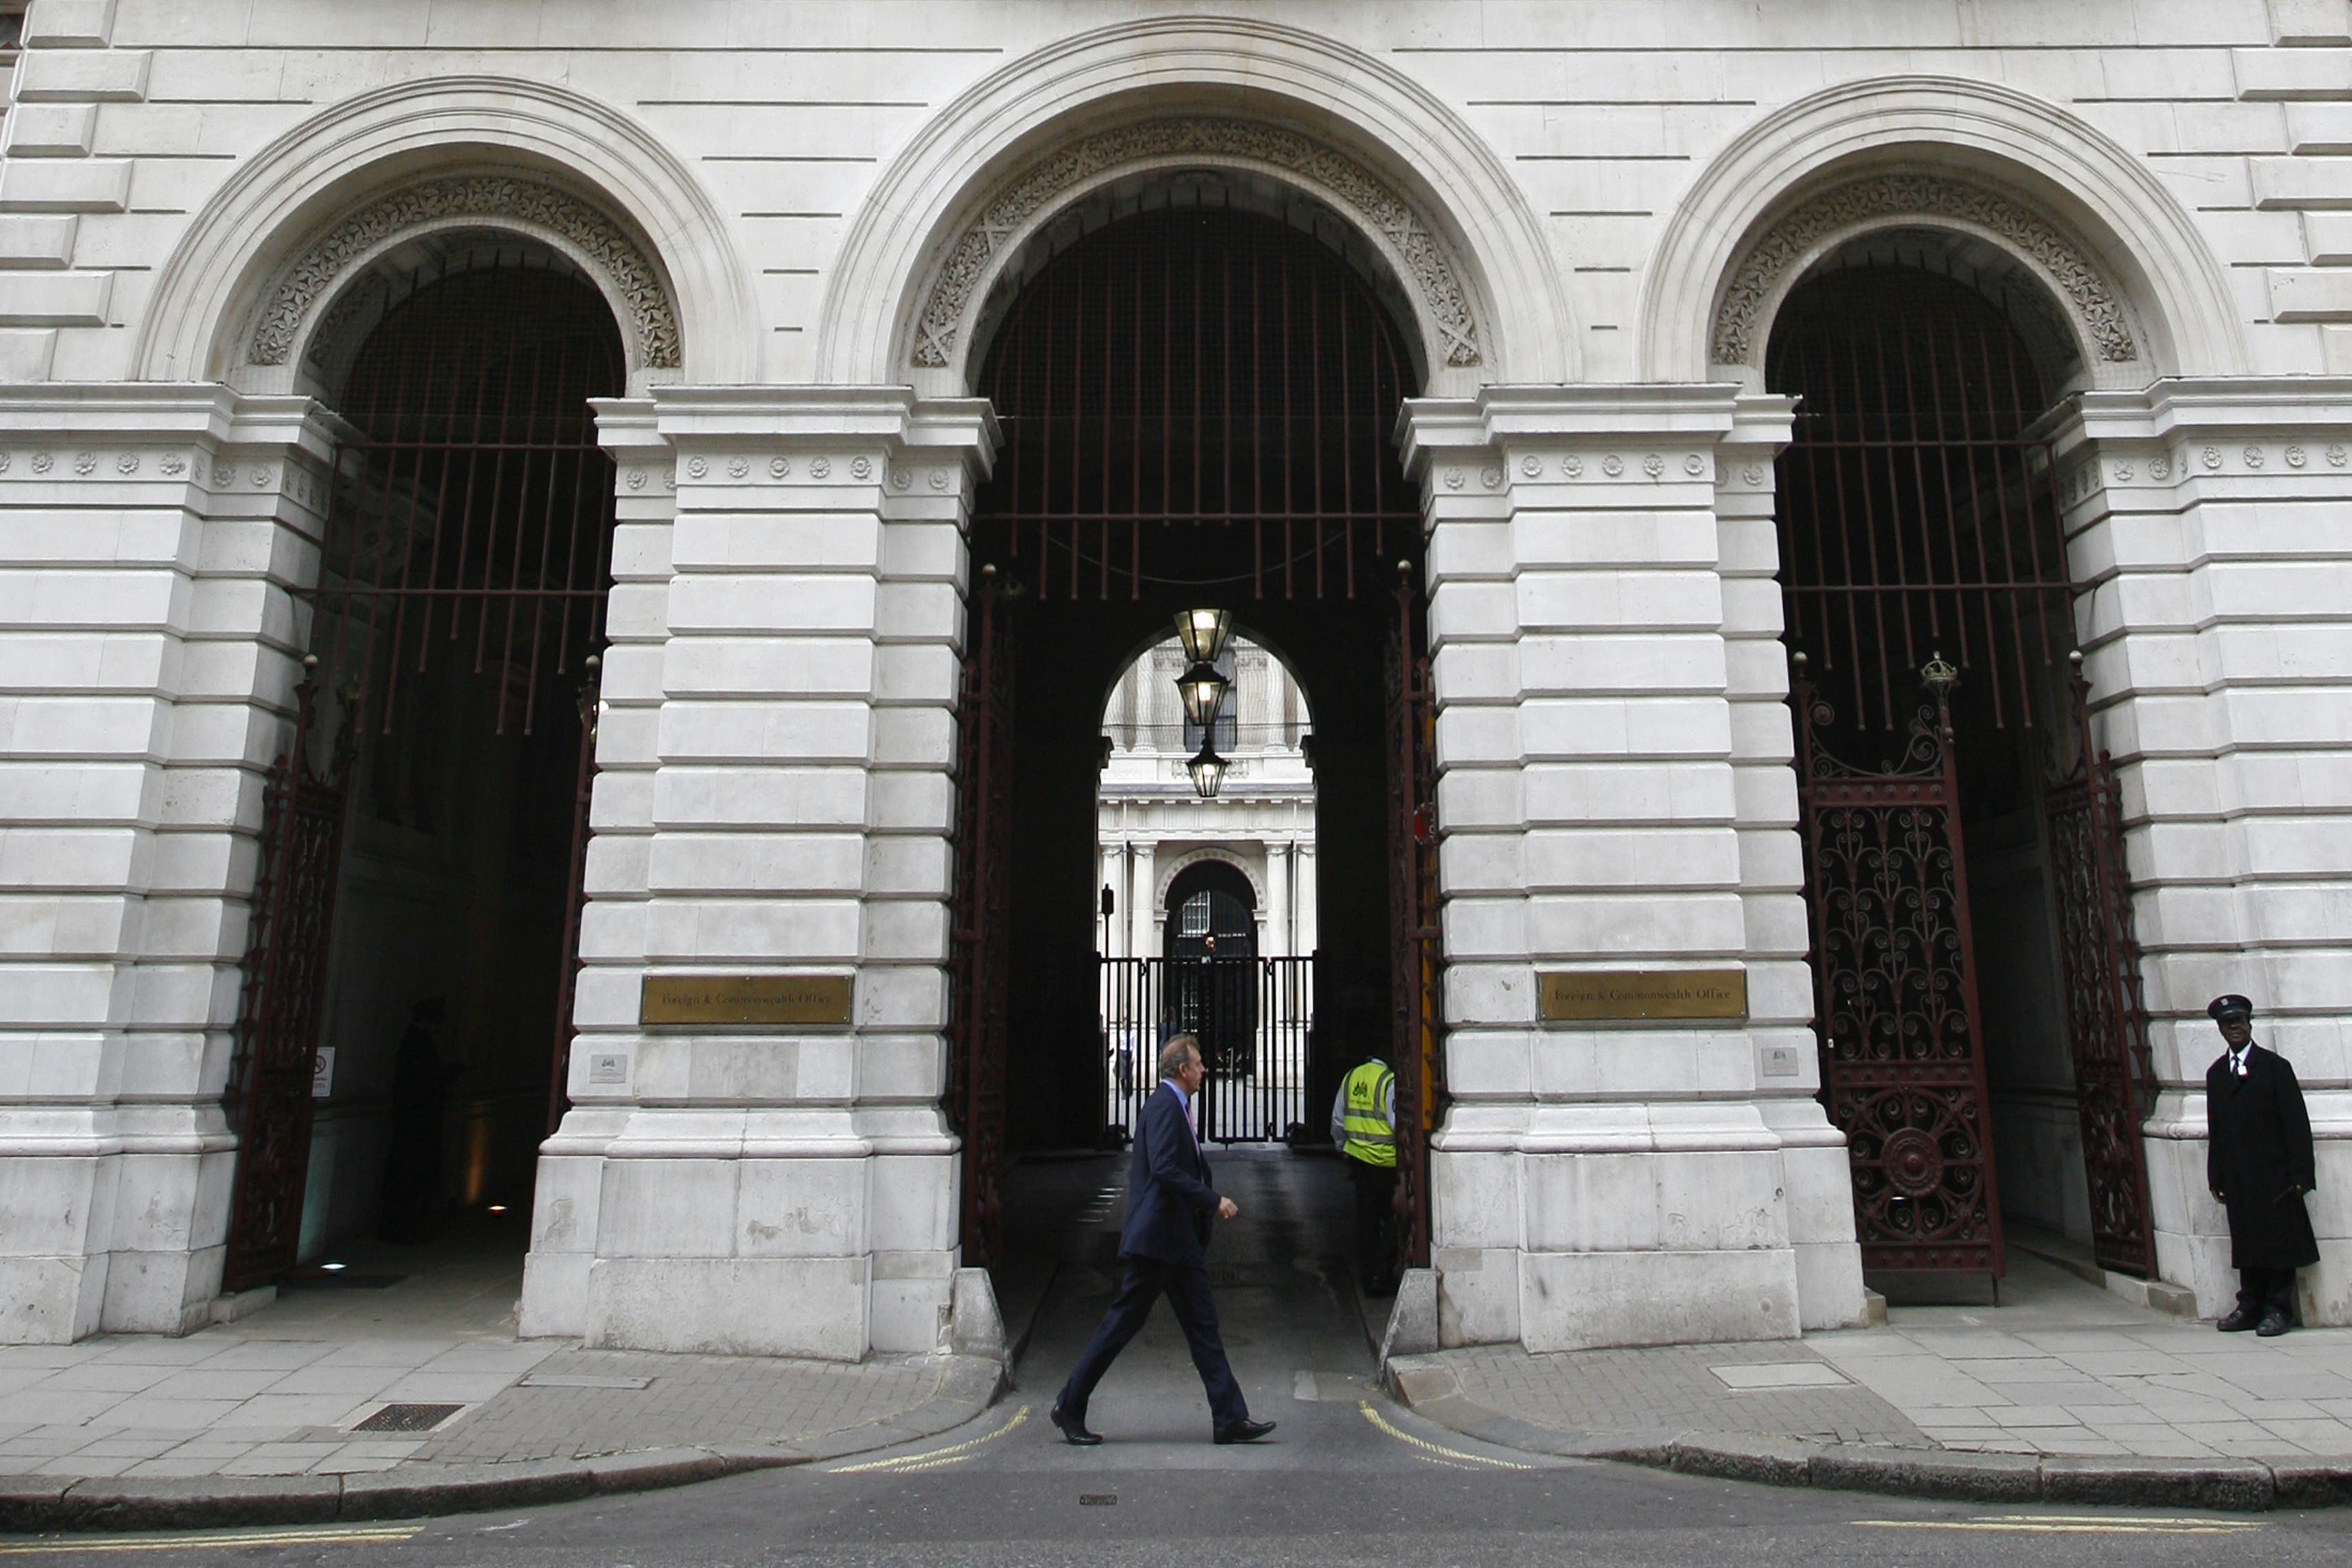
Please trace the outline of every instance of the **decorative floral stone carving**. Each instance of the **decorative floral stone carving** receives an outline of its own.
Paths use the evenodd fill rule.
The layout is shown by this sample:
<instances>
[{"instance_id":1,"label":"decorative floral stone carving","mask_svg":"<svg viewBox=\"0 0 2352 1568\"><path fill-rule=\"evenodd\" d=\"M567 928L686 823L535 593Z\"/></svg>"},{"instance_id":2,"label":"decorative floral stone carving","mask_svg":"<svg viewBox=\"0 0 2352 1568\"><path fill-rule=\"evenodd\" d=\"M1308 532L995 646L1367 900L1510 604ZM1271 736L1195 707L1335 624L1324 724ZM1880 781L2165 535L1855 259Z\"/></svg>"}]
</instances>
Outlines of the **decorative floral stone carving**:
<instances>
[{"instance_id":1,"label":"decorative floral stone carving","mask_svg":"<svg viewBox=\"0 0 2352 1568\"><path fill-rule=\"evenodd\" d=\"M628 488L633 490L641 490L646 482L646 471L641 468L633 469L627 474L625 481Z\"/></svg>"},{"instance_id":2,"label":"decorative floral stone carving","mask_svg":"<svg viewBox=\"0 0 2352 1568\"><path fill-rule=\"evenodd\" d=\"M2133 479L2135 472L2133 465L2127 462L2116 464L2114 471L2114 479L2119 483L2128 482Z\"/></svg>"},{"instance_id":3,"label":"decorative floral stone carving","mask_svg":"<svg viewBox=\"0 0 2352 1568\"><path fill-rule=\"evenodd\" d=\"M1612 454L1604 458L1601 465L1603 473L1608 477L1612 479L1621 476L1624 467L1622 458L1619 455Z\"/></svg>"},{"instance_id":4,"label":"decorative floral stone carving","mask_svg":"<svg viewBox=\"0 0 2352 1568\"><path fill-rule=\"evenodd\" d=\"M187 471L190 465L187 458L176 452L167 454L161 459L160 468L166 476L175 478Z\"/></svg>"},{"instance_id":5,"label":"decorative floral stone carving","mask_svg":"<svg viewBox=\"0 0 2352 1568\"><path fill-rule=\"evenodd\" d=\"M851 466L852 478L860 480L870 479L874 468L869 458L861 455L852 459Z\"/></svg>"},{"instance_id":6,"label":"decorative floral stone carving","mask_svg":"<svg viewBox=\"0 0 2352 1568\"><path fill-rule=\"evenodd\" d=\"M76 455L73 460L73 468L78 475L88 476L95 470L98 461L97 454L90 451L84 451Z\"/></svg>"},{"instance_id":7,"label":"decorative floral stone carving","mask_svg":"<svg viewBox=\"0 0 2352 1568\"><path fill-rule=\"evenodd\" d=\"M730 477L740 480L747 477L750 471L750 460L746 458L739 456L730 459L728 468Z\"/></svg>"},{"instance_id":8,"label":"decorative floral stone carving","mask_svg":"<svg viewBox=\"0 0 2352 1568\"><path fill-rule=\"evenodd\" d=\"M940 271L918 326L914 362L937 368L949 364L972 297L998 250L1059 194L1103 171L1159 158L1195 154L1259 163L1294 174L1393 246L1410 269L1406 286L1417 289L1431 321L1444 339L1444 363L1459 367L1481 363L1481 345L1470 299L1441 242L1404 197L1355 159L1297 132L1238 119L1184 118L1152 121L1112 130L1055 147L997 195L958 240Z\"/></svg>"},{"instance_id":9,"label":"decorative floral stone carving","mask_svg":"<svg viewBox=\"0 0 2352 1568\"><path fill-rule=\"evenodd\" d=\"M1500 486L1504 478L1504 472L1500 466L1489 466L1481 470L1481 482L1486 489L1493 489Z\"/></svg>"},{"instance_id":10,"label":"decorative floral stone carving","mask_svg":"<svg viewBox=\"0 0 2352 1568\"><path fill-rule=\"evenodd\" d=\"M1523 457L1521 463L1521 471L1526 478L1534 479L1540 474L1542 468L1541 459L1532 455Z\"/></svg>"},{"instance_id":11,"label":"decorative floral stone carving","mask_svg":"<svg viewBox=\"0 0 2352 1568\"><path fill-rule=\"evenodd\" d=\"M2300 469L2305 466L2307 459L2305 449L2300 446L2292 444L2285 447L2284 454L2284 460L2290 468Z\"/></svg>"},{"instance_id":12,"label":"decorative floral stone carving","mask_svg":"<svg viewBox=\"0 0 2352 1568\"><path fill-rule=\"evenodd\" d=\"M2343 444L2331 444L2326 450L2326 457L2330 466L2340 468L2347 466L2347 449Z\"/></svg>"},{"instance_id":13,"label":"decorative floral stone carving","mask_svg":"<svg viewBox=\"0 0 2352 1568\"><path fill-rule=\"evenodd\" d=\"M1749 464L1742 469L1741 477L1743 483L1752 488L1760 487L1765 481L1766 475L1763 467L1758 464Z\"/></svg>"},{"instance_id":14,"label":"decorative floral stone carving","mask_svg":"<svg viewBox=\"0 0 2352 1568\"><path fill-rule=\"evenodd\" d=\"M706 458L698 456L689 458L687 466L689 478L698 480L706 477L709 471L709 464Z\"/></svg>"},{"instance_id":15,"label":"decorative floral stone carving","mask_svg":"<svg viewBox=\"0 0 2352 1568\"><path fill-rule=\"evenodd\" d=\"M4 451L0 451L0 473L7 472L13 461L11 455Z\"/></svg>"},{"instance_id":16,"label":"decorative floral stone carving","mask_svg":"<svg viewBox=\"0 0 2352 1568\"><path fill-rule=\"evenodd\" d=\"M1713 359L1721 363L1744 363L1760 353L1758 313L1792 267L1823 238L1849 226L1884 217L1951 218L1990 231L2033 259L2054 279L2098 357L2112 363L2136 361L2138 352L2116 292L2105 275L2075 241L2016 199L1987 186L1936 174L1893 173L1870 176L1833 187L1802 203L1780 220L1738 262L1717 313L1713 336Z\"/></svg>"},{"instance_id":17,"label":"decorative floral stone carving","mask_svg":"<svg viewBox=\"0 0 2352 1568\"><path fill-rule=\"evenodd\" d=\"M1645 456L1643 460L1643 468L1645 474L1653 479L1660 478L1664 471L1664 460L1660 454L1652 453Z\"/></svg>"},{"instance_id":18,"label":"decorative floral stone carving","mask_svg":"<svg viewBox=\"0 0 2352 1568\"><path fill-rule=\"evenodd\" d=\"M946 468L938 468L931 471L929 481L931 489L937 491L943 491L948 489L950 481L950 475Z\"/></svg>"},{"instance_id":19,"label":"decorative floral stone carving","mask_svg":"<svg viewBox=\"0 0 2352 1568\"><path fill-rule=\"evenodd\" d=\"M1706 460L1700 454L1693 453L1685 457L1684 468L1687 476L1696 478L1704 474L1706 468Z\"/></svg>"},{"instance_id":20,"label":"decorative floral stone carving","mask_svg":"<svg viewBox=\"0 0 2352 1568\"><path fill-rule=\"evenodd\" d=\"M2203 448L2200 456L2203 466L2209 470L2218 470L2221 466L2223 460L2221 452L2218 446L2209 446Z\"/></svg>"},{"instance_id":21,"label":"decorative floral stone carving","mask_svg":"<svg viewBox=\"0 0 2352 1568\"><path fill-rule=\"evenodd\" d=\"M248 356L257 365L286 363L303 319L355 260L404 232L457 219L505 221L554 234L586 256L625 303L640 361L649 368L677 368L680 363L680 333L674 307L654 268L630 237L589 203L555 186L513 176L486 174L445 178L415 184L362 206L301 254L281 275L254 329Z\"/></svg>"},{"instance_id":22,"label":"decorative floral stone carving","mask_svg":"<svg viewBox=\"0 0 2352 1568\"><path fill-rule=\"evenodd\" d=\"M809 471L813 478L821 480L828 479L833 468L828 458L818 457L812 461Z\"/></svg>"},{"instance_id":23,"label":"decorative floral stone carving","mask_svg":"<svg viewBox=\"0 0 2352 1568\"><path fill-rule=\"evenodd\" d=\"M772 479L782 479L788 477L793 469L790 459L781 456L770 459L769 471Z\"/></svg>"},{"instance_id":24,"label":"decorative floral stone carving","mask_svg":"<svg viewBox=\"0 0 2352 1568\"><path fill-rule=\"evenodd\" d=\"M2168 456L2160 454L2149 459L2148 473L2151 479L2163 480L2168 479L2171 469L2170 460Z\"/></svg>"},{"instance_id":25,"label":"decorative floral stone carving","mask_svg":"<svg viewBox=\"0 0 2352 1568\"><path fill-rule=\"evenodd\" d=\"M1562 471L1566 477L1572 479L1580 478L1583 471L1584 464L1580 456L1570 454L1562 458Z\"/></svg>"},{"instance_id":26,"label":"decorative floral stone carving","mask_svg":"<svg viewBox=\"0 0 2352 1568\"><path fill-rule=\"evenodd\" d=\"M1457 468L1449 468L1444 474L1444 483L1449 489L1460 489L1465 481L1463 470Z\"/></svg>"},{"instance_id":27,"label":"decorative floral stone carving","mask_svg":"<svg viewBox=\"0 0 2352 1568\"><path fill-rule=\"evenodd\" d=\"M2261 447L2249 445L2242 449L2241 456L2245 466L2251 469L2259 469L2264 466L2265 455Z\"/></svg>"},{"instance_id":28,"label":"decorative floral stone carving","mask_svg":"<svg viewBox=\"0 0 2352 1568\"><path fill-rule=\"evenodd\" d=\"M53 464L53 458L47 451L36 453L30 462L35 472L44 474L49 471Z\"/></svg>"}]
</instances>

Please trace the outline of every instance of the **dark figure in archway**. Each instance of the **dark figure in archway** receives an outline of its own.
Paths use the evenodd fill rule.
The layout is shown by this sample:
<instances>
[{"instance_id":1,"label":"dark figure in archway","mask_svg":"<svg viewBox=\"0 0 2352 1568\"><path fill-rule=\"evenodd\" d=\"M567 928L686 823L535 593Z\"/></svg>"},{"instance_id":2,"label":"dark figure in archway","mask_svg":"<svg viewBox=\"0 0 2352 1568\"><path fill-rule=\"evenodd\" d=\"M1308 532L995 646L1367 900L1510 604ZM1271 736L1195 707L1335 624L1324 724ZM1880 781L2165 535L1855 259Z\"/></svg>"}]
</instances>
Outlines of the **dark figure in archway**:
<instances>
[{"instance_id":1,"label":"dark figure in archway","mask_svg":"<svg viewBox=\"0 0 2352 1568\"><path fill-rule=\"evenodd\" d=\"M444 1000L435 996L416 1003L397 1050L391 1089L390 1132L379 1216L379 1237L385 1241L414 1244L430 1240L443 1215L442 1174L447 1090L457 1072L444 1063L436 1035L446 1013Z\"/></svg>"},{"instance_id":2,"label":"dark figure in archway","mask_svg":"<svg viewBox=\"0 0 2352 1568\"><path fill-rule=\"evenodd\" d=\"M2315 1186L2315 1149L2306 1109L2294 1069L2284 1058L2252 1042L2252 1004L2242 994L2217 997L2208 1008L2229 1048L2208 1070L2209 1186L2228 1213L2232 1262L2242 1280L2237 1308L2217 1324L2224 1333L2253 1329L2262 1338L2281 1335L2296 1322L2295 1270L2317 1264L2320 1257L2303 1196Z\"/></svg>"}]
</instances>

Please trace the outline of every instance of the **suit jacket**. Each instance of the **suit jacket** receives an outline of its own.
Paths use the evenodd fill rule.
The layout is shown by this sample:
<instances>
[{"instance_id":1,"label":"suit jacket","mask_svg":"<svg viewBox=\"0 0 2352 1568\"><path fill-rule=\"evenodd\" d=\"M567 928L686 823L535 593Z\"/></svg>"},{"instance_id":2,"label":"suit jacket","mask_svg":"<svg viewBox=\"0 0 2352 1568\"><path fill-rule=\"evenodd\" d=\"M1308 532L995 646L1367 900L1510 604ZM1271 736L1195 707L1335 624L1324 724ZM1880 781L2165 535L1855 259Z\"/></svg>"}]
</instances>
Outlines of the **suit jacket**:
<instances>
[{"instance_id":1,"label":"suit jacket","mask_svg":"<svg viewBox=\"0 0 2352 1568\"><path fill-rule=\"evenodd\" d=\"M1163 1081L1146 1100L1138 1123L1128 1192L1128 1213L1121 1237L1120 1255L1181 1264L1205 1262L1205 1249L1221 1197L1208 1184L1209 1167L1192 1135L1180 1097L1172 1086Z\"/></svg>"},{"instance_id":2,"label":"suit jacket","mask_svg":"<svg viewBox=\"0 0 2352 1568\"><path fill-rule=\"evenodd\" d=\"M2306 1108L2292 1067L2284 1059L2255 1044L2246 1052L2247 1076L2240 1079L2231 1069L2226 1053L2210 1067L2206 1078L2209 1124L2208 1187L2223 1194L2230 1220L2234 1267L2299 1268L2317 1262L2317 1248L2306 1210L2294 1189L2315 1186L2315 1150Z\"/></svg>"}]
</instances>

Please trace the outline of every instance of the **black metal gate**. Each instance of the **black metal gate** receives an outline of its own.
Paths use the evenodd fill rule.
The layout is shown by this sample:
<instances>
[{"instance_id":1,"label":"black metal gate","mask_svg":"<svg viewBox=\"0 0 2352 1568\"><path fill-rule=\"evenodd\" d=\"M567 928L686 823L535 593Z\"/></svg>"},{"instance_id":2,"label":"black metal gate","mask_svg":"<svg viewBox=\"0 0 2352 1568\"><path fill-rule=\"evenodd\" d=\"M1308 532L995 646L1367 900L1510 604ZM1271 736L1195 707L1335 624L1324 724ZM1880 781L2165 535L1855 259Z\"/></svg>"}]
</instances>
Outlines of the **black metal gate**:
<instances>
[{"instance_id":1,"label":"black metal gate","mask_svg":"<svg viewBox=\"0 0 2352 1568\"><path fill-rule=\"evenodd\" d=\"M965 1266L992 1268L1001 1258L1005 1136L1006 1031L1008 1019L1009 860L1012 796L1013 671L996 569L986 565L972 597L959 711L957 794L950 930L951 955L948 1106L951 1123L962 1140L960 1231Z\"/></svg>"},{"instance_id":2,"label":"black metal gate","mask_svg":"<svg viewBox=\"0 0 2352 1568\"><path fill-rule=\"evenodd\" d=\"M1157 1049L1174 1033L1192 1034L1200 1045L1207 1070L1194 1114L1202 1141L1226 1143L1297 1141L1309 1135L1317 1123L1309 1092L1309 1037L1314 1016L1316 959L1312 957L1195 956L1166 959L1099 959L1106 1062L1106 1122L1124 1141L1130 1140L1143 1100L1158 1087Z\"/></svg>"},{"instance_id":3,"label":"black metal gate","mask_svg":"<svg viewBox=\"0 0 2352 1568\"><path fill-rule=\"evenodd\" d=\"M309 1157L311 1082L341 856L348 764L364 733L380 743L415 722L426 676L440 667L495 683L497 731L531 733L554 717L580 724L562 974L549 1094L551 1124L562 1110L593 747L596 662L609 593L614 491L587 400L625 391L625 371L617 328L601 294L583 279L507 250L484 264L412 282L352 357L337 407L354 429L335 453L318 585L308 595L310 648L294 745L273 773L262 829L263 854L229 1100L239 1142L226 1279L232 1289L275 1279L294 1263ZM322 682L343 701L334 765L314 776L303 754Z\"/></svg>"},{"instance_id":4,"label":"black metal gate","mask_svg":"<svg viewBox=\"0 0 2352 1568\"><path fill-rule=\"evenodd\" d=\"M1399 564L1397 634L1390 650L1389 690L1391 834L1390 904L1394 1030L1391 1064L1397 1074L1398 1179L1394 1197L1401 1262L1406 1268L1429 1266L1432 1226L1428 1144L1444 1106L1444 955L1439 904L1433 703L1429 660L1416 634L1415 596L1403 563Z\"/></svg>"},{"instance_id":5,"label":"black metal gate","mask_svg":"<svg viewBox=\"0 0 2352 1568\"><path fill-rule=\"evenodd\" d=\"M280 1277L296 1261L312 1118L314 1062L331 929L355 724L346 710L324 771L315 770L310 756L317 739L319 660L313 655L304 659L292 742L276 761L265 783L263 831L226 1112L241 1136L223 1289L237 1291Z\"/></svg>"},{"instance_id":6,"label":"black metal gate","mask_svg":"<svg viewBox=\"0 0 2352 1568\"><path fill-rule=\"evenodd\" d=\"M1961 282L1916 268L1872 266L1817 276L1792 293L1773 335L1768 383L1803 400L1777 486L1787 637L1791 647L1824 1104L1848 1139L1865 1268L2002 1273L2004 1264L1966 852L1956 693L1966 692L1984 733L2040 732L2045 757L2068 740L2076 754L2040 787L2068 1039L2084 1139L2096 1252L2106 1266L2146 1273L2151 1267L2139 1086L2147 1082L2145 1027L2123 868L2119 796L2107 758L2093 745L2062 538L2053 454L2031 428L2046 405L2040 373L2003 310Z\"/></svg>"}]
</instances>

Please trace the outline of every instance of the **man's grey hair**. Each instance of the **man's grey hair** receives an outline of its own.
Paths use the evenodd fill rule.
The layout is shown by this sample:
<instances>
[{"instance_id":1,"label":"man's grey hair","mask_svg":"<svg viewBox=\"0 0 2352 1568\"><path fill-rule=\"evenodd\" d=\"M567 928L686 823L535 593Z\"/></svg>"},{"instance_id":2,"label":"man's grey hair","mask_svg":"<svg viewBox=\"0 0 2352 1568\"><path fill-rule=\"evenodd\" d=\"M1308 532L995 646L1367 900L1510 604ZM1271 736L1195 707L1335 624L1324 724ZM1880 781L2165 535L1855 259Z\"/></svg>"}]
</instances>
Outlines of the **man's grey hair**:
<instances>
[{"instance_id":1,"label":"man's grey hair","mask_svg":"<svg viewBox=\"0 0 2352 1568\"><path fill-rule=\"evenodd\" d=\"M1171 1037L1160 1048L1158 1060L1160 1075L1164 1079L1172 1079L1190 1059L1200 1055L1194 1037L1189 1034L1180 1034Z\"/></svg>"}]
</instances>

